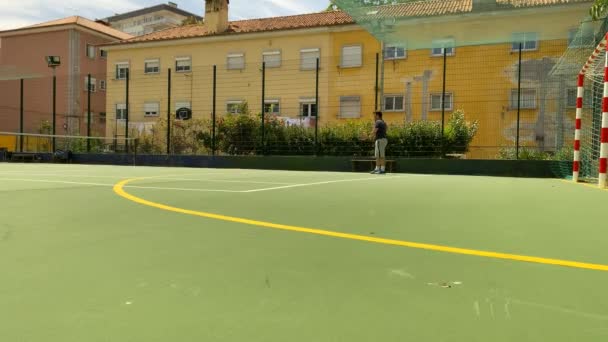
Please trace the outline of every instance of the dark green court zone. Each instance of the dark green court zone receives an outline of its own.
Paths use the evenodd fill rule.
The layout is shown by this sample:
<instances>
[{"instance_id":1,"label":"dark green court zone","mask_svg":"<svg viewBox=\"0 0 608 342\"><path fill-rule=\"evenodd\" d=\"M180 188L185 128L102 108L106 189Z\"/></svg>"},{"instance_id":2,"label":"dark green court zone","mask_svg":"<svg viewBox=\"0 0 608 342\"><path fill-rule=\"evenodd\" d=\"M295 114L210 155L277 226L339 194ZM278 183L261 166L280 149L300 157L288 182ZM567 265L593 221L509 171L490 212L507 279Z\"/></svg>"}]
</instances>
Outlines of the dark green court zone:
<instances>
[{"instance_id":1,"label":"dark green court zone","mask_svg":"<svg viewBox=\"0 0 608 342\"><path fill-rule=\"evenodd\" d=\"M184 342L217 341L254 342L311 342L426 341L441 342L608 341L608 272L450 253L269 228L184 214L143 205L118 195L112 187L121 180L139 178L123 187L125 192L136 197L175 208L363 236L596 264L608 266L607 192L554 179L529 179L447 176L398 175L372 176L367 174L58 165L0 164L0 341L13 342Z\"/></svg>"}]
</instances>

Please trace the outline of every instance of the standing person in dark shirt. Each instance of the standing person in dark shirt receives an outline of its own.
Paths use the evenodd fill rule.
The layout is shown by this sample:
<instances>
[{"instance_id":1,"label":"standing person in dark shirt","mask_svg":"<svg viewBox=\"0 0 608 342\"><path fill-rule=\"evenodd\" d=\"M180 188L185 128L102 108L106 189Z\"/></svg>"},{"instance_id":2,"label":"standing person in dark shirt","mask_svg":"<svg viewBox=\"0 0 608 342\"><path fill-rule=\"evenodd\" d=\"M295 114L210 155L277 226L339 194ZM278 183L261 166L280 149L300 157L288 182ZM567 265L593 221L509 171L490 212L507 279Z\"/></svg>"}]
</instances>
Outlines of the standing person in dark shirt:
<instances>
[{"instance_id":1,"label":"standing person in dark shirt","mask_svg":"<svg viewBox=\"0 0 608 342\"><path fill-rule=\"evenodd\" d=\"M387 127L386 123L382 120L383 113L379 111L375 113L375 123L374 127L373 134L375 141L375 147L376 169L371 174L386 174L385 162L385 154L386 148L388 144L387 135Z\"/></svg>"}]
</instances>

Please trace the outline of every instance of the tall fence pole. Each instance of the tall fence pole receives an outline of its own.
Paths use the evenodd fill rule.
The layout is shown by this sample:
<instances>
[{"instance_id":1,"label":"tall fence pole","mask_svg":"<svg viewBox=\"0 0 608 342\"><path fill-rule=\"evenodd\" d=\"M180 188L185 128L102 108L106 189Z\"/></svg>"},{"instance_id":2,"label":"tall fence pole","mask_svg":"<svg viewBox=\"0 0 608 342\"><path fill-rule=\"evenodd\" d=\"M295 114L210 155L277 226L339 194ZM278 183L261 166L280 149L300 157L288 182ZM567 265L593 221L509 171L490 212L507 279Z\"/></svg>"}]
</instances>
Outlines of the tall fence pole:
<instances>
[{"instance_id":1,"label":"tall fence pole","mask_svg":"<svg viewBox=\"0 0 608 342\"><path fill-rule=\"evenodd\" d=\"M444 137L445 125L445 121L446 99L446 86L447 64L447 49L445 46L443 49L443 77L441 109L441 156L443 159L445 152L445 141Z\"/></svg>"},{"instance_id":2,"label":"tall fence pole","mask_svg":"<svg viewBox=\"0 0 608 342\"><path fill-rule=\"evenodd\" d=\"M375 100L374 111L378 111L379 83L379 53L376 53L376 58L375 77Z\"/></svg>"},{"instance_id":3,"label":"tall fence pole","mask_svg":"<svg viewBox=\"0 0 608 342\"><path fill-rule=\"evenodd\" d=\"M87 137L90 139L87 139L87 152L89 153L91 149L90 141L91 133L91 74L88 74L87 79Z\"/></svg>"},{"instance_id":4,"label":"tall fence pole","mask_svg":"<svg viewBox=\"0 0 608 342\"><path fill-rule=\"evenodd\" d=\"M266 148L265 129L265 94L266 72L266 62L262 62L262 86L261 105L262 111L261 109L262 127L261 125L262 131L262 152L265 156L266 152Z\"/></svg>"},{"instance_id":5,"label":"tall fence pole","mask_svg":"<svg viewBox=\"0 0 608 342\"><path fill-rule=\"evenodd\" d=\"M314 142L315 146L315 154L318 154L319 150L318 133L318 127L320 118L319 111L319 84L320 64L320 60L318 57L316 60L316 66L315 89L315 104L316 108L315 127L315 138Z\"/></svg>"},{"instance_id":6,"label":"tall fence pole","mask_svg":"<svg viewBox=\"0 0 608 342\"><path fill-rule=\"evenodd\" d=\"M171 155L171 106L172 84L172 71L170 67L168 70L168 77L167 98L168 98L167 103L167 128L166 147L167 155Z\"/></svg>"},{"instance_id":7,"label":"tall fence pole","mask_svg":"<svg viewBox=\"0 0 608 342\"><path fill-rule=\"evenodd\" d=\"M520 138L520 132L521 98L521 82L522 60L522 51L523 43L520 42L519 45L518 69L518 83L517 106L517 116L516 139L516 159L519 160Z\"/></svg>"},{"instance_id":8,"label":"tall fence pole","mask_svg":"<svg viewBox=\"0 0 608 342\"><path fill-rule=\"evenodd\" d=\"M125 90L126 92L126 106L125 112L126 110L125 125L125 143L126 153L129 153L129 140L128 142L129 134L129 128L130 106L129 100L130 76L130 69L126 69L126 86Z\"/></svg>"},{"instance_id":9,"label":"tall fence pole","mask_svg":"<svg viewBox=\"0 0 608 342\"><path fill-rule=\"evenodd\" d=\"M23 134L24 132L24 79L20 79L20 133ZM19 144L19 151L23 153L23 145L24 137L22 134L19 139L20 143Z\"/></svg>"},{"instance_id":10,"label":"tall fence pole","mask_svg":"<svg viewBox=\"0 0 608 342\"><path fill-rule=\"evenodd\" d=\"M216 154L216 122L217 88L217 67L215 64L213 67L213 88L212 111L212 155L215 156Z\"/></svg>"},{"instance_id":11,"label":"tall fence pole","mask_svg":"<svg viewBox=\"0 0 608 342\"><path fill-rule=\"evenodd\" d=\"M56 70L57 69L53 68L52 90L52 135L53 133L52 142L52 152L54 153L56 150L56 137L55 139L56 131Z\"/></svg>"}]
</instances>

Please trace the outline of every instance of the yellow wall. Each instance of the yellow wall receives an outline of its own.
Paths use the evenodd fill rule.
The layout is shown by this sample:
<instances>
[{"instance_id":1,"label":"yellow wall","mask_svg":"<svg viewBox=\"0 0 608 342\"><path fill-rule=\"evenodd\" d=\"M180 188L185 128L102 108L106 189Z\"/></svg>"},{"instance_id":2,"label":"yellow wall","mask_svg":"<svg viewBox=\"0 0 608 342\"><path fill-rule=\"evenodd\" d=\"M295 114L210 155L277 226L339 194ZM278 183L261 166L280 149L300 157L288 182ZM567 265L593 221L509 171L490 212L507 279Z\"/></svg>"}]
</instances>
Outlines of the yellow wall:
<instances>
[{"instance_id":1,"label":"yellow wall","mask_svg":"<svg viewBox=\"0 0 608 342\"><path fill-rule=\"evenodd\" d=\"M161 116L166 118L167 108L167 68L173 69L171 110L174 111L175 102L188 101L192 103L193 115L197 118L210 118L212 110L213 65L217 65L217 115L225 114L227 101L242 100L247 102L251 111L258 114L261 110L262 54L266 51L280 50L282 55L282 65L278 68L268 68L266 74L266 99L279 99L281 106L281 116L297 117L299 113L299 98L315 98L315 70L300 70L300 49L320 48L321 54L321 70L329 69L326 56L329 52L329 33L294 36L187 45L180 45L145 48L131 48L124 50L111 50L108 59L108 79L107 102L108 134L113 135L116 114L115 104L125 102L125 80L113 80L115 64L119 62L129 62L131 66L130 93L130 122L154 122L157 118L145 118L143 111L144 103L148 101L160 101ZM226 70L227 56L235 53L245 53L246 64L245 70ZM183 56L188 56L192 58L193 69L191 73L175 73L174 59ZM158 58L161 62L161 73L157 75L144 75L144 60ZM321 106L328 97L328 84L321 79L319 93Z\"/></svg>"},{"instance_id":2,"label":"yellow wall","mask_svg":"<svg viewBox=\"0 0 608 342\"><path fill-rule=\"evenodd\" d=\"M290 31L279 34L229 36L226 40L202 39L177 45L176 41L109 48L108 75L113 75L116 62L127 61L131 64L130 122L155 122L157 118L146 118L143 114L144 102L160 101L160 116L167 117L167 68L174 68L175 57L192 56L193 72L186 74L174 73L172 80L172 112L176 102L191 101L195 118L210 118L212 91L212 66L217 64L217 114L225 113L227 100L242 100L247 101L252 112L259 113L261 109L261 66L263 51L280 50L282 54L282 66L266 70L266 99L280 99L281 116L297 117L300 111L299 100L304 97L314 98L315 71L300 71L300 49L321 48L320 97L320 124L345 121L340 117L340 96L359 96L361 100L361 119L371 120L375 102L376 56L381 50L379 42L368 32L353 25L320 31ZM523 63L555 62L565 51L568 31L578 25L577 19L583 17L586 9L570 7L507 13L503 15L445 17L412 22L400 27L390 39L405 42L408 49L406 59L384 62L384 94L405 94L406 83L410 82L410 115L413 120L440 120L441 111L431 111L429 94L442 92L443 57L431 56L430 46L433 39L452 37L456 42L455 55L447 58L447 73L446 90L454 95L454 109L464 109L468 120L478 120L481 128L472 145L479 147L470 152L470 157L495 157L499 146L508 146L514 143L516 112L509 104L511 89L517 89L516 71L518 56L505 41L509 41L512 32L538 32L541 40L537 50L523 52ZM108 135L115 133L115 103L124 103L126 82L109 79L107 96ZM535 145L534 128L537 124L541 94L537 89L537 109L522 110L522 144ZM340 68L342 47L357 44L363 47L363 66L354 68ZM233 53L245 53L247 67L243 70L226 70L227 56ZM143 71L145 59L161 58L161 71L160 75L145 75ZM385 119L391 123L406 122L406 112L386 112ZM538 82L524 82L521 87L540 89ZM428 89L424 92L422 78L428 75ZM554 115L555 108L546 108L546 116ZM458 46L483 41L480 45ZM504 42L487 44L491 40Z\"/></svg>"}]
</instances>

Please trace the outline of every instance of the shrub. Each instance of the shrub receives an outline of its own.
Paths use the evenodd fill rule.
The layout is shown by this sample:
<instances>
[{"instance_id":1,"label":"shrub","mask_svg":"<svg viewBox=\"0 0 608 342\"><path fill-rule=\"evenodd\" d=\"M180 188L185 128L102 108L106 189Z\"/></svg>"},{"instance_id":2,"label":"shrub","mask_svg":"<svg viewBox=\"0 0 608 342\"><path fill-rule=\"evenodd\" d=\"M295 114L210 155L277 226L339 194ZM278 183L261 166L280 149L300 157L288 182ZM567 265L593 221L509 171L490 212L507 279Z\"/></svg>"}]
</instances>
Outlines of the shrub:
<instances>
[{"instance_id":1,"label":"shrub","mask_svg":"<svg viewBox=\"0 0 608 342\"><path fill-rule=\"evenodd\" d=\"M271 115L265 116L265 145L262 140L261 115L250 113L246 104L240 109L245 113L239 115L227 114L216 121L216 149L218 153L229 155L258 155L266 153L273 155L313 155L316 151L319 155L334 156L372 156L374 150L372 133L373 123L368 121L351 120L338 124L319 127L318 135L319 143L315 146L315 129L298 126L286 126L276 117ZM388 131L389 144L387 154L392 157L436 157L442 155L442 144L444 153L465 153L478 130L478 122L467 123L463 111L455 111L446 124L444 138L442 142L440 122L421 121L398 125L390 125ZM172 130L172 149L174 154L191 153L210 153L212 149L212 123L208 120L191 120L187 121L176 121ZM166 138L166 120L160 118L150 132L139 135L139 153L165 154Z\"/></svg>"}]
</instances>

